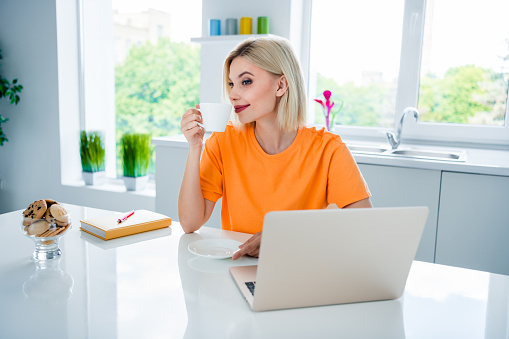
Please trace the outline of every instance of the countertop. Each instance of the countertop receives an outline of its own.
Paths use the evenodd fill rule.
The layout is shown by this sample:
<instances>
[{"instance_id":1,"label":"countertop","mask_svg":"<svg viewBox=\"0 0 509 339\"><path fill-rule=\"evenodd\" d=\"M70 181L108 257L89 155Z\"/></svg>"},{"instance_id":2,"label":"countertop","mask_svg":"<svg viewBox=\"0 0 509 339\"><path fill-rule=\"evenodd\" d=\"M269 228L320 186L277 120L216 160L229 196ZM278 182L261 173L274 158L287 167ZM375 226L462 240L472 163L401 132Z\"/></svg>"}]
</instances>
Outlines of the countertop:
<instances>
[{"instance_id":1,"label":"countertop","mask_svg":"<svg viewBox=\"0 0 509 339\"><path fill-rule=\"evenodd\" d=\"M257 259L251 258L215 260L197 257L188 250L188 245L194 241L206 238L229 238L244 242L251 235L204 227L194 234L185 234L176 222L169 228L106 241L79 231L79 220L104 215L111 212L96 209L64 204L71 215L73 226L60 241L62 257L42 267L31 260L34 242L22 234L20 228L21 210L0 215L0 227L5 240L0 248L0 338L7 338L213 338L354 338L456 338L471 339L508 337L509 323L509 277L483 272L414 261L403 296L396 300L263 312L253 312L242 297L228 271L230 265L256 265Z\"/></svg>"},{"instance_id":2,"label":"countertop","mask_svg":"<svg viewBox=\"0 0 509 339\"><path fill-rule=\"evenodd\" d=\"M466 161L462 162L458 161L434 160L411 158L351 152L358 164L366 164L434 170L479 174L509 176L509 150L485 149L478 148L430 146L419 144L403 144L398 149L411 149L444 152L454 151L466 153ZM152 143L156 146L169 147L188 148L187 142L183 134L174 136L156 137L152 138ZM388 147L388 143L376 142L371 142L343 139L347 145L360 145L372 147Z\"/></svg>"}]
</instances>

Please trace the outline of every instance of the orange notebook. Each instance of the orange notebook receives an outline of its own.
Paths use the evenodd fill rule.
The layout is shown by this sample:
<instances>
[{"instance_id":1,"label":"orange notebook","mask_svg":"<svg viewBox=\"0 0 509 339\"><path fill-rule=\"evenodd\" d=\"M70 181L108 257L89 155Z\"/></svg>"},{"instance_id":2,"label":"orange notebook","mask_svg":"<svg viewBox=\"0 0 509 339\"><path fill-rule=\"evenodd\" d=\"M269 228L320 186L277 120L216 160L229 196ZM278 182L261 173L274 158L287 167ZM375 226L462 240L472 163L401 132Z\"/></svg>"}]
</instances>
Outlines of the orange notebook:
<instances>
[{"instance_id":1,"label":"orange notebook","mask_svg":"<svg viewBox=\"0 0 509 339\"><path fill-rule=\"evenodd\" d=\"M135 210L134 214L122 223L117 223L118 219L125 215L125 213L114 213L104 216L85 220L81 220L81 230L105 240L107 240L130 235L167 227L171 226L171 218L161 214L146 210Z\"/></svg>"}]
</instances>

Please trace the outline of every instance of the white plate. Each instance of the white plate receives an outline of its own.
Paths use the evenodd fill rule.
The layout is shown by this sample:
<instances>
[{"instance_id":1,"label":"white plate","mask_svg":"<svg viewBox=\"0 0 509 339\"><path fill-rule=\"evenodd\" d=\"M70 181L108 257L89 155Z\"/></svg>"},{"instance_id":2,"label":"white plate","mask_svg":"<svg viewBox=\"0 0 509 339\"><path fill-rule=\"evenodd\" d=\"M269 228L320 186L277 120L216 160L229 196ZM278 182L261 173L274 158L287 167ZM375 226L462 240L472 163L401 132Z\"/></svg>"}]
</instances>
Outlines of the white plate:
<instances>
[{"instance_id":1,"label":"white plate","mask_svg":"<svg viewBox=\"0 0 509 339\"><path fill-rule=\"evenodd\" d=\"M212 259L221 259L230 258L239 248L242 243L231 239L203 239L191 243L188 247L189 251L196 255Z\"/></svg>"}]
</instances>

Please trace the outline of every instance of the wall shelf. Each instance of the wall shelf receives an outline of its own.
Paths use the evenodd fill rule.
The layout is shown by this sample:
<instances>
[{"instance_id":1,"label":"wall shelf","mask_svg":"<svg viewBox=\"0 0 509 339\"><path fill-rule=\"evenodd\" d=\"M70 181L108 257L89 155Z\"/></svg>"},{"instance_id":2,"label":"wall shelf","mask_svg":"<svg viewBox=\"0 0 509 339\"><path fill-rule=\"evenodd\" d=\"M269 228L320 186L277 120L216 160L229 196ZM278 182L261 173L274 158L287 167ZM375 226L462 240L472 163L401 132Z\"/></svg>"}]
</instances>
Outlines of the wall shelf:
<instances>
[{"instance_id":1,"label":"wall shelf","mask_svg":"<svg viewBox=\"0 0 509 339\"><path fill-rule=\"evenodd\" d=\"M229 42L239 42L251 37L263 37L276 36L272 34L239 34L237 35L226 35L210 36L194 38L191 38L191 42L202 43L208 43Z\"/></svg>"}]
</instances>

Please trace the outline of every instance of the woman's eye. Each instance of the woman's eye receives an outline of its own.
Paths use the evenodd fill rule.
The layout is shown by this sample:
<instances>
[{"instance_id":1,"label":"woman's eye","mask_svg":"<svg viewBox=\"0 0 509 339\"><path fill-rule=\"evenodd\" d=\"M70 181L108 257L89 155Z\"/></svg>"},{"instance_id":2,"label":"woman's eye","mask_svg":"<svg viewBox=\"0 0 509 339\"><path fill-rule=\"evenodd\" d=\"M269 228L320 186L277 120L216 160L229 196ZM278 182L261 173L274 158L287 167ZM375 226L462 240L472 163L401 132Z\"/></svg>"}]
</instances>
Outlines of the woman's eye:
<instances>
[{"instance_id":1,"label":"woman's eye","mask_svg":"<svg viewBox=\"0 0 509 339\"><path fill-rule=\"evenodd\" d=\"M229 82L228 85L231 89L233 87L233 83L231 82Z\"/></svg>"},{"instance_id":2,"label":"woman's eye","mask_svg":"<svg viewBox=\"0 0 509 339\"><path fill-rule=\"evenodd\" d=\"M244 85L248 85L252 83L253 82L249 79L245 79L247 80L243 80L242 83Z\"/></svg>"}]
</instances>

